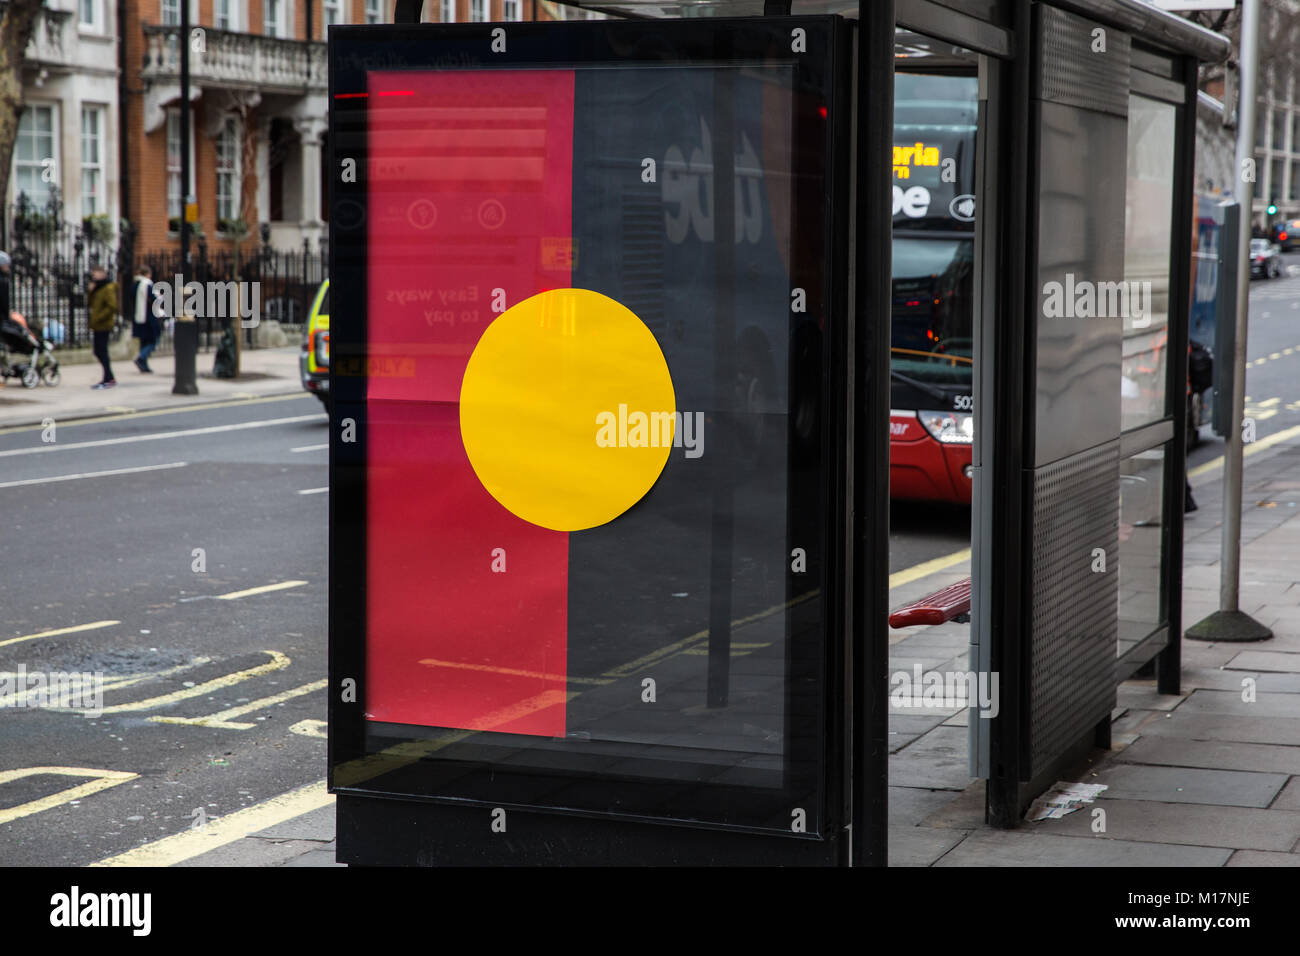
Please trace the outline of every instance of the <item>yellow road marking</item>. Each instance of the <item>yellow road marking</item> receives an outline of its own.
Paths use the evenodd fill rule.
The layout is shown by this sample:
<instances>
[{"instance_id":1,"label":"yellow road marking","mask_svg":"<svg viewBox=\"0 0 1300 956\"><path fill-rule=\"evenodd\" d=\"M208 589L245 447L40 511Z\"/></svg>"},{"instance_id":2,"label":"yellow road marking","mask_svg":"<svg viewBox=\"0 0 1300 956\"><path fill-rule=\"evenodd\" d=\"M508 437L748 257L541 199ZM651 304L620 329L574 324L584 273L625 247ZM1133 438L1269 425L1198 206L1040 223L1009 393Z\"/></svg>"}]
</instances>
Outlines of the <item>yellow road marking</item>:
<instances>
[{"instance_id":1,"label":"yellow road marking","mask_svg":"<svg viewBox=\"0 0 1300 956\"><path fill-rule=\"evenodd\" d=\"M1294 353L1294 347L1289 347L1284 349L1282 355L1290 355Z\"/></svg>"},{"instance_id":2,"label":"yellow road marking","mask_svg":"<svg viewBox=\"0 0 1300 956\"><path fill-rule=\"evenodd\" d=\"M1278 352L1273 352L1267 357L1270 359L1278 359L1282 353Z\"/></svg>"},{"instance_id":3,"label":"yellow road marking","mask_svg":"<svg viewBox=\"0 0 1300 956\"><path fill-rule=\"evenodd\" d=\"M108 422L221 408L290 400L310 395L304 391L294 393L243 400L229 400L207 403L194 404L143 411L90 417L58 422L59 428L64 428ZM12 426L0 428L0 434L17 433L42 430L44 426L39 424Z\"/></svg>"},{"instance_id":4,"label":"yellow road marking","mask_svg":"<svg viewBox=\"0 0 1300 956\"><path fill-rule=\"evenodd\" d=\"M21 778L39 775L58 775L93 778L89 782L66 789L45 797L12 807L0 809L0 825L76 800L136 778L138 774L129 772L58 766L42 766L0 771L0 785Z\"/></svg>"},{"instance_id":5,"label":"yellow road marking","mask_svg":"<svg viewBox=\"0 0 1300 956\"><path fill-rule=\"evenodd\" d=\"M890 575L888 586L890 590L970 560L972 551L968 548L951 554L935 558L918 564Z\"/></svg>"},{"instance_id":6,"label":"yellow road marking","mask_svg":"<svg viewBox=\"0 0 1300 956\"><path fill-rule=\"evenodd\" d=\"M601 685L612 683L613 679L581 678L559 674L552 674L488 665L483 665L432 659L423 659L418 662L425 666L494 673L510 676L517 676L547 680L561 683L565 682Z\"/></svg>"},{"instance_id":7,"label":"yellow road marking","mask_svg":"<svg viewBox=\"0 0 1300 956\"><path fill-rule=\"evenodd\" d=\"M218 595L216 599L227 600L233 600L255 595L304 586L309 582L301 580L291 580L247 589Z\"/></svg>"},{"instance_id":8,"label":"yellow road marking","mask_svg":"<svg viewBox=\"0 0 1300 956\"><path fill-rule=\"evenodd\" d=\"M115 620L105 620L92 623L48 630L4 640L0 640L0 647L40 638L87 631L116 625L122 622Z\"/></svg>"},{"instance_id":9,"label":"yellow road marking","mask_svg":"<svg viewBox=\"0 0 1300 956\"><path fill-rule=\"evenodd\" d=\"M326 781L321 780L227 815L211 819L205 826L185 831L93 863L92 867L172 866L242 839L247 836L333 803L335 798L326 791Z\"/></svg>"},{"instance_id":10,"label":"yellow road marking","mask_svg":"<svg viewBox=\"0 0 1300 956\"><path fill-rule=\"evenodd\" d=\"M237 671L192 687L147 699L103 708L101 713L106 714L151 709L205 694L241 682L250 678L285 668L291 663L290 658L279 652L270 650L261 652L271 656L271 661L245 670Z\"/></svg>"},{"instance_id":11,"label":"yellow road marking","mask_svg":"<svg viewBox=\"0 0 1300 956\"><path fill-rule=\"evenodd\" d=\"M292 733L311 737L322 738L327 738L327 721L312 719L307 719L298 722L290 726L289 731Z\"/></svg>"},{"instance_id":12,"label":"yellow road marking","mask_svg":"<svg viewBox=\"0 0 1300 956\"><path fill-rule=\"evenodd\" d=\"M215 728L241 730L257 727L257 722L234 722L234 718L253 711L265 709L287 700L326 688L327 682L325 678L305 685L202 717L192 718L161 716L153 716L148 719L152 722L201 726Z\"/></svg>"},{"instance_id":13,"label":"yellow road marking","mask_svg":"<svg viewBox=\"0 0 1300 956\"><path fill-rule=\"evenodd\" d=\"M1300 426L1294 426L1245 445L1243 452L1243 457L1256 454L1270 447L1287 441L1300 434ZM1223 466L1225 457L1221 456L1189 470L1188 477L1199 477Z\"/></svg>"},{"instance_id":14,"label":"yellow road marking","mask_svg":"<svg viewBox=\"0 0 1300 956\"><path fill-rule=\"evenodd\" d=\"M1275 397L1259 402L1257 407L1266 408L1276 405L1280 402L1280 398Z\"/></svg>"}]
</instances>

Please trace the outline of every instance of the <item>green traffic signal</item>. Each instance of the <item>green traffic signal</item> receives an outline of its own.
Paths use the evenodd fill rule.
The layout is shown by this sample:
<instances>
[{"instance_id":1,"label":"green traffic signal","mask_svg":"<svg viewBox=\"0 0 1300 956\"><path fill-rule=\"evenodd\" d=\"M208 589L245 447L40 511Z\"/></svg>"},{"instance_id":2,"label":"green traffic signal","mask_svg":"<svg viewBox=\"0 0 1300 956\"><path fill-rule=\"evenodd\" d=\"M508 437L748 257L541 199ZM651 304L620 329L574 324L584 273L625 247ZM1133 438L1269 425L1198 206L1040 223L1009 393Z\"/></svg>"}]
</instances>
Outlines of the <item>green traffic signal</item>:
<instances>
[{"instance_id":1,"label":"green traffic signal","mask_svg":"<svg viewBox=\"0 0 1300 956\"><path fill-rule=\"evenodd\" d=\"M1271 203L1267 208L1267 214L1271 216L1276 214L1278 210L1276 203Z\"/></svg>"}]
</instances>

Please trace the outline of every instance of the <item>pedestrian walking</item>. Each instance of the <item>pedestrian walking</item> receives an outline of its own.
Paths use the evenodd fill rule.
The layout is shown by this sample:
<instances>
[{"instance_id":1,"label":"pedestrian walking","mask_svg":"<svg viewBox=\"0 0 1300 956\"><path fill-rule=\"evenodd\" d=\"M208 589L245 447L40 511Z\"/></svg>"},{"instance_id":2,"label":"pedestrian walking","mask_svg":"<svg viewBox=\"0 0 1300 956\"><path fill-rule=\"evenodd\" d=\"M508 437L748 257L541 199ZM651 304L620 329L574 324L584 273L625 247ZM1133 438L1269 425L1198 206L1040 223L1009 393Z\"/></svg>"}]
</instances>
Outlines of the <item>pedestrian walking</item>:
<instances>
[{"instance_id":1,"label":"pedestrian walking","mask_svg":"<svg viewBox=\"0 0 1300 956\"><path fill-rule=\"evenodd\" d=\"M148 357L156 347L160 332L160 318L155 314L152 275L151 266L142 263L137 269L134 281L127 303L127 314L131 316L133 321L132 335L140 341L140 351L135 363L141 373L153 373L148 364Z\"/></svg>"},{"instance_id":2,"label":"pedestrian walking","mask_svg":"<svg viewBox=\"0 0 1300 956\"><path fill-rule=\"evenodd\" d=\"M89 323L93 339L93 353L103 367L103 380L92 389L105 389L115 387L116 383L111 367L109 353L109 338L115 326L118 309L117 285L108 278L106 271L102 266L95 266L92 270L92 280L87 293L87 304L89 312Z\"/></svg>"}]
</instances>

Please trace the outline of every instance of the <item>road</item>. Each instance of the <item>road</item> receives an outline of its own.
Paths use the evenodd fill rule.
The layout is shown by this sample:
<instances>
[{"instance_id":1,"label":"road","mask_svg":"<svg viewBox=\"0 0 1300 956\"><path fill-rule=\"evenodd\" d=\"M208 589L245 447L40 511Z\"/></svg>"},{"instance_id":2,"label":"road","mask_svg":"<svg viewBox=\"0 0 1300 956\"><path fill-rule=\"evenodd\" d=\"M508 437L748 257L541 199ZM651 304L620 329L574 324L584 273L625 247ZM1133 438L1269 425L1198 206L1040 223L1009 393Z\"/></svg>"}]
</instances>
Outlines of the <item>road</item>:
<instances>
[{"instance_id":1,"label":"road","mask_svg":"<svg viewBox=\"0 0 1300 956\"><path fill-rule=\"evenodd\" d=\"M39 697L0 711L0 855L8 865L85 865L321 779L325 763L325 715L328 483L327 420L314 397L293 395L227 406L125 415L105 420L59 424L53 436L38 428L0 431L0 505L5 515L5 549L0 559L6 615L0 630L0 672L103 674L101 717L43 707Z\"/></svg>"}]
</instances>

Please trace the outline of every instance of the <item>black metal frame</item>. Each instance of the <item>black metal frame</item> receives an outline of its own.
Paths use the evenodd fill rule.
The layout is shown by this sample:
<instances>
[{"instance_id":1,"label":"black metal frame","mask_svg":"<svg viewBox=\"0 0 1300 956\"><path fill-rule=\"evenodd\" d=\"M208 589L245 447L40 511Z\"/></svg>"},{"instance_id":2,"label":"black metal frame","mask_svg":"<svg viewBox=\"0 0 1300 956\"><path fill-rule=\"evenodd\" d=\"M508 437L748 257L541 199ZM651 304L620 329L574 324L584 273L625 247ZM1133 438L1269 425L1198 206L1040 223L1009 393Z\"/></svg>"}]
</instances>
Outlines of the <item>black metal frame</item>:
<instances>
[{"instance_id":1,"label":"black metal frame","mask_svg":"<svg viewBox=\"0 0 1300 956\"><path fill-rule=\"evenodd\" d=\"M854 787L850 796L847 728L849 724L848 672L850 599L857 642L872 645L866 655L854 651L864 679L875 661L883 673L887 535L867 527L870 558L854 563L858 579L872 582L862 591L848 586L846 423L842 398L848 391L848 211L839 188L827 189L824 203L826 269L822 276L827 312L821 374L822 439L825 571L822 596L825 659L820 662L824 724L820 731L818 832L796 834L767 825L662 818L632 809L615 815L594 777L566 777L566 782L585 780L594 800L563 807L534 804L500 785L513 778L527 789L537 772L507 772L495 764L455 765L456 784L438 768L453 766L448 760L410 762L380 770L387 780L359 780L353 769L382 762L368 741L365 716L366 414L365 326L339 317L366 314L365 98L339 99L338 94L363 88L367 69L431 69L429 39L487 50L494 24L338 27L330 37L331 169L338 170L341 156L357 159L358 183L334 183L330 272L334 276L331 386L335 407L331 440L330 785L338 800L340 858L350 862L422 862L436 846L439 862L532 863L624 861L626 852L645 862L847 863L849 855L847 804L876 787L880 813L859 830L853 851L876 863L884 860L885 709L872 681L864 680L857 701L879 701L853 760ZM493 56L491 68L627 61L628 41L654 30L673 29L692 59L710 63L762 60L788 42L792 26L808 27L809 54L793 64L801 78L796 89L827 91L827 179L848 185L849 95L850 23L838 17L808 17L779 21L759 19L639 23L622 21L510 25L510 54ZM879 322L884 338L864 353L877 367L871 390L858 389L855 461L874 492L887 482L887 407L888 324ZM494 839L484 824L484 807L509 807L512 839ZM880 150L859 150L858 169L887 180L888 158ZM856 301L888 304L888 261L883 270ZM859 135L893 119L876 102ZM343 702L340 690L348 679L356 682L356 702ZM350 419L357 440L341 442L341 428ZM887 515L884 494L872 508Z\"/></svg>"}]
</instances>

